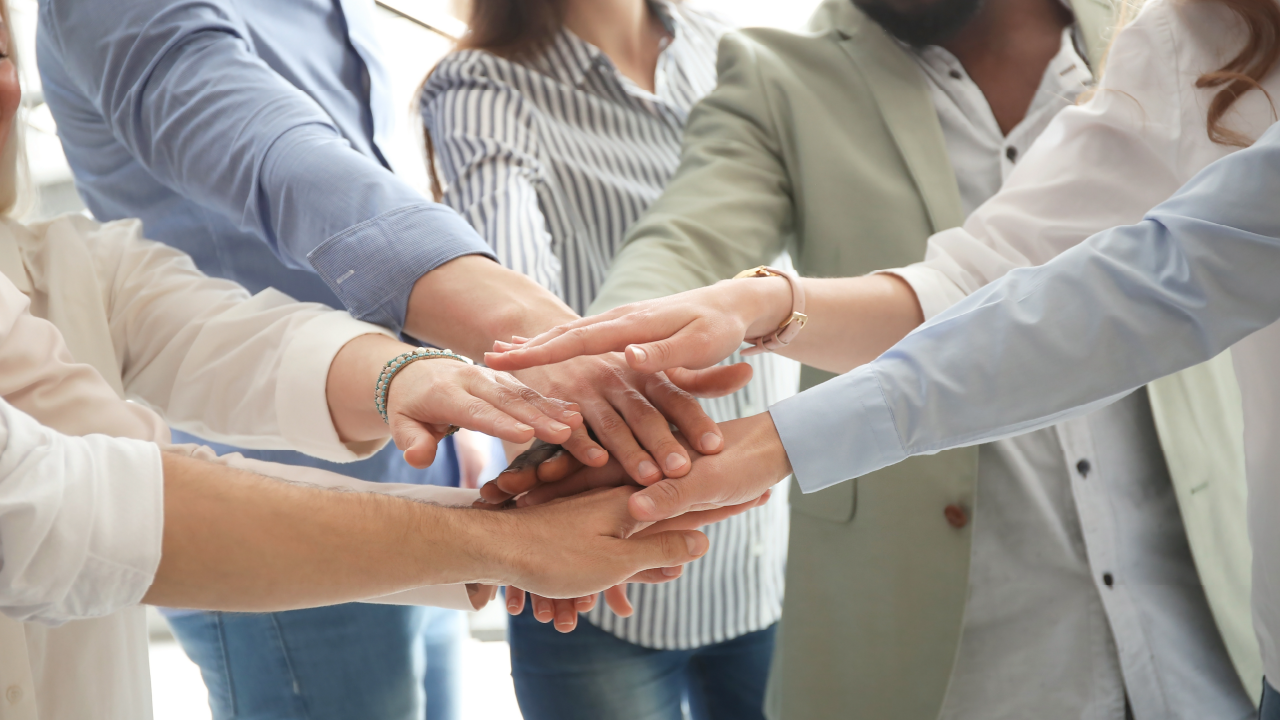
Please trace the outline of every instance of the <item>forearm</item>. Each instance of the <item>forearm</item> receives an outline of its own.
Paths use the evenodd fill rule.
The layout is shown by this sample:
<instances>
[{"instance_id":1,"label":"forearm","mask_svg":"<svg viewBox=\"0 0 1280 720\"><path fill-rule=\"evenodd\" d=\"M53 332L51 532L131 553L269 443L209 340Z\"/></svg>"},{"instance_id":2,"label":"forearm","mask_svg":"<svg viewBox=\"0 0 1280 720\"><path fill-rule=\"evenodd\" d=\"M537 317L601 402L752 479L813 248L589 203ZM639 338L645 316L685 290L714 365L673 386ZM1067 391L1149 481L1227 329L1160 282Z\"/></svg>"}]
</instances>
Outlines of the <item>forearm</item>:
<instances>
[{"instance_id":1,"label":"forearm","mask_svg":"<svg viewBox=\"0 0 1280 720\"><path fill-rule=\"evenodd\" d=\"M418 586L498 580L500 563L487 551L505 519L496 513L446 508L380 495L337 491L297 485L177 455L164 454L164 526L162 554L155 580L143 600L149 604L237 611L265 611L324 605L375 597Z\"/></svg>"},{"instance_id":2,"label":"forearm","mask_svg":"<svg viewBox=\"0 0 1280 720\"><path fill-rule=\"evenodd\" d=\"M779 354L829 372L842 373L873 360L904 337L924 321L918 300L908 283L894 275L878 274L859 277L833 279L803 278L808 319L804 329Z\"/></svg>"},{"instance_id":3,"label":"forearm","mask_svg":"<svg viewBox=\"0 0 1280 720\"><path fill-rule=\"evenodd\" d=\"M495 340L509 341L513 335L531 337L549 328L578 317L569 307L534 281L485 257L469 256L454 259L417 280L410 298L406 330L412 336L439 347L448 348L476 360L482 360L484 353L491 350Z\"/></svg>"}]
</instances>

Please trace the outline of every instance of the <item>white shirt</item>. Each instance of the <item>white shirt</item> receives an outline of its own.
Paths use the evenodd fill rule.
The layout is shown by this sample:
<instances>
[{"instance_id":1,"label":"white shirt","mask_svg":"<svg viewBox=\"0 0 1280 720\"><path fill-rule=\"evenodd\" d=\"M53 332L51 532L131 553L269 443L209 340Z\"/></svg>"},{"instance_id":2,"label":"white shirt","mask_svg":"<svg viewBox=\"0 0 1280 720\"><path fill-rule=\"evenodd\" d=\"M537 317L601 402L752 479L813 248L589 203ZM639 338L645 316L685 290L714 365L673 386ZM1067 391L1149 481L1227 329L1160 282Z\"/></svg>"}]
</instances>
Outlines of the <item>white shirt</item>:
<instances>
[{"instance_id":1,"label":"white shirt","mask_svg":"<svg viewBox=\"0 0 1280 720\"><path fill-rule=\"evenodd\" d=\"M137 604L151 584L160 556L163 521L163 484L158 443L168 443L167 421L243 444L301 449L336 460L354 460L378 450L382 442L343 445L330 418L324 393L329 363L343 345L356 336L386 331L320 305L296 303L272 289L251 297L236 284L203 276L183 253L141 239L137 221L100 225L76 215L29 228L0 219L0 410L0 710L0 719L143 720L151 715L145 619ZM205 447L170 448L265 474L322 485L393 493L450 504L470 504L474 491L363 483L314 469L272 465L233 456L217 459ZM452 586L398 594L383 601L470 607L464 588Z\"/></svg>"},{"instance_id":2,"label":"white shirt","mask_svg":"<svg viewBox=\"0 0 1280 720\"><path fill-rule=\"evenodd\" d=\"M1242 717L1252 706L1241 692L1199 582L1145 391L1139 391L1089 416L980 447L969 587L959 651L940 717L950 720L1014 720L1033 716L1111 719L1125 718L1126 694L1137 718ZM982 91L948 50L933 46L912 51L927 78L966 212L971 212L997 192L1037 136L1093 82L1087 66L1075 51L1068 27L1022 122L1003 135Z\"/></svg>"}]
</instances>

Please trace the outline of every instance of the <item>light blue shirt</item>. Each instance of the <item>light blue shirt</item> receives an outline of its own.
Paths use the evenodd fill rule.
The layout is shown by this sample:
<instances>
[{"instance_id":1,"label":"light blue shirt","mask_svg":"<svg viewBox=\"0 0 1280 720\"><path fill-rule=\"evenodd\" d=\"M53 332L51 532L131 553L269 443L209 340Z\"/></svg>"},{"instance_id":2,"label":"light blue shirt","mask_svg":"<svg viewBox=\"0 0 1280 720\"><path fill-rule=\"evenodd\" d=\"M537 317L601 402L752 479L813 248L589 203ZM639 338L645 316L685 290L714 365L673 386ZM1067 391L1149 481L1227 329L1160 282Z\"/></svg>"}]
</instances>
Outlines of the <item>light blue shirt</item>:
<instances>
[{"instance_id":1,"label":"light blue shirt","mask_svg":"<svg viewBox=\"0 0 1280 720\"><path fill-rule=\"evenodd\" d=\"M271 285L301 300L346 307L356 317L400 331L414 281L440 264L466 254L493 255L469 224L448 207L430 202L390 171L383 151L394 113L385 71L376 54L371 0L302 0L263 2L223 0L40 0L37 52L44 93L82 197L97 219L142 218L148 236L188 252L205 273L237 281L254 293ZM391 446L369 460L339 466L292 452L243 451L260 459L325 468L367 480L456 483L457 466L448 447L428 473L412 470ZM176 442L194 440L175 432Z\"/></svg>"},{"instance_id":2,"label":"light blue shirt","mask_svg":"<svg viewBox=\"0 0 1280 720\"><path fill-rule=\"evenodd\" d=\"M1280 123L1267 131L1255 145L1211 164L1137 224L1104 231L1040 267L1014 270L927 322L873 362L772 406L770 411L803 491L812 492L896 463L909 456L982 443L1045 427L1103 406L1149 382L1207 360L1280 317Z\"/></svg>"},{"instance_id":3,"label":"light blue shirt","mask_svg":"<svg viewBox=\"0 0 1280 720\"><path fill-rule=\"evenodd\" d=\"M237 281L254 292L271 285L301 300L344 306L358 318L400 330L413 282L440 264L464 254L490 254L487 245L453 209L427 201L421 193L391 173L382 151L393 124L388 80L374 48L371 0L295 0L291 2L238 2L234 0L40 0L37 56L45 95L82 197L98 219L142 218L148 236L184 250L207 273Z\"/></svg>"}]
</instances>

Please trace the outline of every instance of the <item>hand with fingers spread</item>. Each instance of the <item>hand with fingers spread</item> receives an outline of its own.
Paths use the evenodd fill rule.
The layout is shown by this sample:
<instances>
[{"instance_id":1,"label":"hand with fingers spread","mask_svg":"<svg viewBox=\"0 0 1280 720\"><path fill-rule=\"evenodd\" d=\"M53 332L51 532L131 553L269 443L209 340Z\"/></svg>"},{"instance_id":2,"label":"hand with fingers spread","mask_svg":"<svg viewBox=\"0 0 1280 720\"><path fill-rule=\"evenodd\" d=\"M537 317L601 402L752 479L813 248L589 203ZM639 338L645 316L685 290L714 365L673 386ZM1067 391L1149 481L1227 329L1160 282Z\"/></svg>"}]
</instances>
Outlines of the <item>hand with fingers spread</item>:
<instances>
[{"instance_id":1,"label":"hand with fingers spread","mask_svg":"<svg viewBox=\"0 0 1280 720\"><path fill-rule=\"evenodd\" d=\"M623 351L629 367L640 372L659 372L678 368L693 371L710 368L731 355L746 339L765 336L787 319L791 305L791 286L785 278L773 277L750 280L728 280L677 295L621 306L603 314L571 321L523 342L495 344L493 352L486 355L485 363L494 368L515 371L530 367L562 362L571 358Z\"/></svg>"},{"instance_id":2,"label":"hand with fingers spread","mask_svg":"<svg viewBox=\"0 0 1280 720\"><path fill-rule=\"evenodd\" d=\"M741 388L751 378L750 368L714 368L700 372L646 373L632 369L619 353L578 358L550 367L531 367L514 373L521 381L545 395L576 403L595 438L584 428L576 430L567 440L557 441L587 466L603 466L612 455L635 481L648 484L664 476L677 477L689 471L690 456L671 431L672 424L687 437L696 439L695 448L705 454L717 453L723 442L718 428L701 407L693 395L711 397L729 394Z\"/></svg>"},{"instance_id":3,"label":"hand with fingers spread","mask_svg":"<svg viewBox=\"0 0 1280 720\"><path fill-rule=\"evenodd\" d=\"M393 375L384 374L388 361L425 353L383 335L371 334L355 338L342 347L330 365L326 389L330 413L343 442L352 443L381 440L390 434L410 465L424 468L434 460L437 443L455 429L464 427L519 444L537 438L554 443L568 441L575 429L583 428L582 416L575 404L543 396L509 374L474 365L439 354L398 364Z\"/></svg>"}]
</instances>

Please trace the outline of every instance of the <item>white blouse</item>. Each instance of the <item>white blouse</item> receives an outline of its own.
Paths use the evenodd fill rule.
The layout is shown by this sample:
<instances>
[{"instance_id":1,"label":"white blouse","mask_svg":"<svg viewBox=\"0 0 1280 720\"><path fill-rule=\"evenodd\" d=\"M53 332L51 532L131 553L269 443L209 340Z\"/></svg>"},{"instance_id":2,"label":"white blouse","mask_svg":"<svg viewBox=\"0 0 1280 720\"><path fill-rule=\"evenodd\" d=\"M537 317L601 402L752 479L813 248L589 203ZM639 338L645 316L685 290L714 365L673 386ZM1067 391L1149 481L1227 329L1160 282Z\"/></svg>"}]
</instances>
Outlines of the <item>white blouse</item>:
<instances>
[{"instance_id":1,"label":"white blouse","mask_svg":"<svg viewBox=\"0 0 1280 720\"><path fill-rule=\"evenodd\" d=\"M385 331L318 304L301 304L270 288L251 297L240 285L202 275L185 254L142 238L134 220L101 225L77 215L28 228L5 219L0 222L0 410L0 718L139 720L151 714L145 618L139 605L159 564L163 523L163 477L158 446L169 443L168 423L221 441L258 447L296 449L333 460L355 460L377 451L385 442L342 444L329 416L325 391L329 365L340 348L356 336ZM317 470L255 462L233 455L219 461L265 474L318 484L408 495L447 504L469 504L476 493L457 489L364 483ZM451 586L399 594L388 601L471 608L464 588ZM171 449L214 460L207 448L182 446Z\"/></svg>"}]
</instances>

